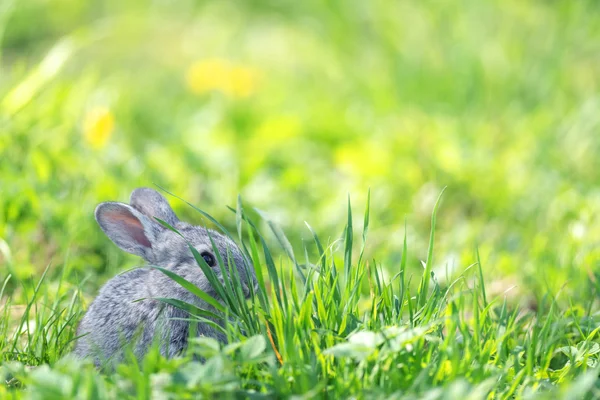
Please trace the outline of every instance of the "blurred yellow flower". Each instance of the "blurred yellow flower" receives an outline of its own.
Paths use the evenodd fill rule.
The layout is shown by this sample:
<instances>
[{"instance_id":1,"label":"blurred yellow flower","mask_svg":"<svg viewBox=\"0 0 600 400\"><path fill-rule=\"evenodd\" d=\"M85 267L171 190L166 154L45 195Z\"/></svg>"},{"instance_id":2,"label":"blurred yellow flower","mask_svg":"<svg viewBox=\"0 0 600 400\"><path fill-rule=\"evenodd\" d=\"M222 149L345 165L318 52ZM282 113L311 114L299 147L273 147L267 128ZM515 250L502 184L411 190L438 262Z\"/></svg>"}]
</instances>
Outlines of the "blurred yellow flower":
<instances>
[{"instance_id":1,"label":"blurred yellow flower","mask_svg":"<svg viewBox=\"0 0 600 400\"><path fill-rule=\"evenodd\" d=\"M257 78L257 72L252 68L233 64L227 60L217 59L209 59L196 62L189 67L186 76L188 86L194 93L201 94L213 91L220 91L228 96L240 98L249 96L255 91Z\"/></svg>"},{"instance_id":2,"label":"blurred yellow flower","mask_svg":"<svg viewBox=\"0 0 600 400\"><path fill-rule=\"evenodd\" d=\"M96 107L87 112L84 118L83 127L84 139L94 148L99 149L105 146L113 131L114 127L114 117L108 108L104 107Z\"/></svg>"}]
</instances>

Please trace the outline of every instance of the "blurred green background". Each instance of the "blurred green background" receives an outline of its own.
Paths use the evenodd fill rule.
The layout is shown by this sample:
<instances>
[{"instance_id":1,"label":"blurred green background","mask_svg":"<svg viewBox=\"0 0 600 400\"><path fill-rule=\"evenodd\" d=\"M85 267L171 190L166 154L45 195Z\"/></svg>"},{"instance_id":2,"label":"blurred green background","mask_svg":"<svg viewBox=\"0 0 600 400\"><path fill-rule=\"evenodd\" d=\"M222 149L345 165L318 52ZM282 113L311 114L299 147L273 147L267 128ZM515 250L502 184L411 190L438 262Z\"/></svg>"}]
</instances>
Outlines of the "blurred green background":
<instances>
[{"instance_id":1,"label":"blurred green background","mask_svg":"<svg viewBox=\"0 0 600 400\"><path fill-rule=\"evenodd\" d=\"M440 189L448 185L440 210L435 265L441 280L449 270L461 271L475 260L475 246L479 247L487 280L498 293L518 284L517 292L530 299L562 288L575 298L586 299L600 278L600 187L600 10L594 1L327 1L243 2L107 0L0 0L0 274L36 278L50 262L50 276L65 275L73 286L88 277L86 292L92 295L105 280L138 261L117 249L99 230L92 215L97 202L109 200L126 201L133 188L158 184L201 207L231 228L236 219L225 205L234 206L239 192L247 205L269 212L299 250L311 237L304 220L332 242L343 232L347 193L351 194L358 230L369 187L372 195L372 222L368 252L392 273L398 270L406 218L412 273L421 274L420 259L425 259L431 212ZM173 198L174 208L185 218L200 224L200 215Z\"/></svg>"}]
</instances>

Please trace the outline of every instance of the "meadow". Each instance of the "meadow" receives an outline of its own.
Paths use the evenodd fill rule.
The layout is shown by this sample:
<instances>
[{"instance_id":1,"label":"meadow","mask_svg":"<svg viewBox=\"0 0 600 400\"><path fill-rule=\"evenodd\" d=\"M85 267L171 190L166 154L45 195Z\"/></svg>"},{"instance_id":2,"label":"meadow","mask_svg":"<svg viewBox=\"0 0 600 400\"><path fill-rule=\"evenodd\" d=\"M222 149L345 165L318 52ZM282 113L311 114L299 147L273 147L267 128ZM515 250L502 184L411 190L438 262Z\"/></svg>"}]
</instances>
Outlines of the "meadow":
<instances>
[{"instance_id":1,"label":"meadow","mask_svg":"<svg viewBox=\"0 0 600 400\"><path fill-rule=\"evenodd\" d=\"M600 391L600 9L593 0L375 1L236 2L108 0L1 0L0 17L0 398L292 398L497 399L512 398L599 398ZM77 324L100 288L111 277L139 265L141 260L118 249L97 226L92 211L102 201L126 201L133 188L144 186L162 189L181 219L228 232L254 262L260 286L249 301L242 301L234 285L221 287L229 321L227 346L207 338L194 339L186 356L167 360L154 349L141 364L132 359L108 373L70 357ZM191 310L191 318L202 318L202 310Z\"/></svg>"}]
</instances>

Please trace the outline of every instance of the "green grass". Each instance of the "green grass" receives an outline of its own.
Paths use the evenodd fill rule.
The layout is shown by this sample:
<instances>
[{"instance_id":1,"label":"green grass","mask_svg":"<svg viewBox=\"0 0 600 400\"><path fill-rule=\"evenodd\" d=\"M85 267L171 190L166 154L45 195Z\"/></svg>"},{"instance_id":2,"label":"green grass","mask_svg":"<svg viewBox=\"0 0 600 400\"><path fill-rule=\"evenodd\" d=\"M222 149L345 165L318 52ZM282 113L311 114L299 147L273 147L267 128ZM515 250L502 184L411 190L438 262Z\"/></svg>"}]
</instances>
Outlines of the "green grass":
<instances>
[{"instance_id":1,"label":"green grass","mask_svg":"<svg viewBox=\"0 0 600 400\"><path fill-rule=\"evenodd\" d=\"M4 380L1 396L44 398L61 391L80 392L82 397L149 396L152 391L233 394L254 389L257 393L338 398L361 393L422 397L564 397L598 396L598 336L600 301L600 120L598 111L600 87L600 9L594 0L553 0L365 1L239 2L104 0L0 0L0 350ZM106 376L63 357L70 351L76 325L101 286L111 277L140 263L107 240L93 220L93 208L102 201L126 199L133 188L157 184L213 215L214 220L173 198L171 204L184 221L223 228L237 236L262 273L261 289L249 303L237 300L234 286L222 288L235 323L228 329L233 347L218 349L209 341L196 343L192 350L210 360L206 367L183 360L162 360L153 353L142 366L131 362ZM436 230L431 229L436 200L446 186L434 219ZM247 206L233 204L239 193Z\"/></svg>"},{"instance_id":2,"label":"green grass","mask_svg":"<svg viewBox=\"0 0 600 400\"><path fill-rule=\"evenodd\" d=\"M270 221L272 232L288 257L277 262L263 236L243 210L241 199L237 208L237 231L245 252L255 266L260 287L247 303L236 285L237 271L233 274L233 285L214 282L227 307L217 307L230 317L226 328L230 343L224 346L209 338L192 339L187 356L169 361L160 357L156 346L139 366L133 356L113 372L104 374L66 356L82 306L77 290L49 303L48 288L43 275L34 290L16 330L7 304L4 308L2 353L6 362L0 369L4 382L3 397L85 398L170 396L181 397L246 397L269 398L293 396L307 397L418 398L506 398L536 396L571 398L600 396L598 378L600 357L598 313L572 305L563 309L550 294L533 310L516 307L503 296L487 297L483 269L474 250L472 264L454 280L441 285L430 267L434 253L435 222L440 200L433 211L428 256L417 290L404 271L409 250L405 238L401 262L391 278L376 259L368 259L363 252L369 225L370 206L365 210L361 244L354 242L351 207L348 202L348 221L340 238L325 243L313 232L314 242L304 245L305 260L300 264L284 233ZM203 321L207 313L169 298L161 301L189 310L191 320ZM196 254L201 269L210 275L211 271ZM204 363L192 361L193 354L206 358ZM183 286L189 285L184 279L173 276Z\"/></svg>"}]
</instances>

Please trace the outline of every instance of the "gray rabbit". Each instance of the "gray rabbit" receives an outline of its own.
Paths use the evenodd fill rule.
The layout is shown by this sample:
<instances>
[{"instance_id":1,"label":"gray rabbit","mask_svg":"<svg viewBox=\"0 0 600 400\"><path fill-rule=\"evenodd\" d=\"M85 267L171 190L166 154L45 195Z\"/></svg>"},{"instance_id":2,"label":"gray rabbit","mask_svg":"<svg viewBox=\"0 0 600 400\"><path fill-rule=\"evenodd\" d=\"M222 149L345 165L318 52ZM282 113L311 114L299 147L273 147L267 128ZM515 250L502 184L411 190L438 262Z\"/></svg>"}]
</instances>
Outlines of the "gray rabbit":
<instances>
[{"instance_id":1,"label":"gray rabbit","mask_svg":"<svg viewBox=\"0 0 600 400\"><path fill-rule=\"evenodd\" d=\"M190 321L181 320L189 317L185 311L163 303L152 298L173 298L184 301L210 311L215 309L154 268L145 267L128 271L111 279L103 286L79 325L77 335L81 336L76 343L74 354L79 357L92 357L97 366L109 361L113 364L123 360L123 345L129 345L138 359L143 357L154 340L158 341L163 355L173 357L185 350L190 332ZM105 202L97 206L95 213L96 220L106 235L123 250L140 256L149 264L166 268L189 281L222 303L194 258L187 243L193 246L213 270L220 281L228 278L222 276L212 244L211 237L228 271L228 260L235 262L246 298L250 296L250 286L256 289L256 278L254 270L244 258L238 247L233 241L217 232L198 226L194 226L179 220L164 197L153 189L139 188L132 192L129 205L117 202ZM212 337L225 343L226 337L222 332L204 323L198 323L197 335ZM154 217L162 220L178 230L183 237L160 224Z\"/></svg>"}]
</instances>

